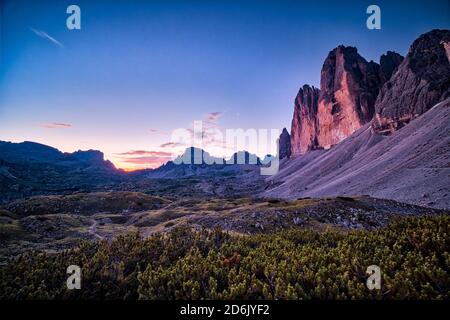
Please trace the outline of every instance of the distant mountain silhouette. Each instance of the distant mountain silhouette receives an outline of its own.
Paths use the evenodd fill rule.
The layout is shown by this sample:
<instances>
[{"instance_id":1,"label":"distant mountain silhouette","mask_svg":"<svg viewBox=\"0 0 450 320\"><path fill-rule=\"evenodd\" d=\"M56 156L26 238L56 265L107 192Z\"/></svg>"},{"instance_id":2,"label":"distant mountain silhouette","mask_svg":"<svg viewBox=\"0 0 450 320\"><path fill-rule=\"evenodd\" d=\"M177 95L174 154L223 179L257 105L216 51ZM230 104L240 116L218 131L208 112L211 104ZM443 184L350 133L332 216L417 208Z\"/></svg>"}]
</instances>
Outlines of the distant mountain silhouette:
<instances>
[{"instance_id":1,"label":"distant mountain silhouette","mask_svg":"<svg viewBox=\"0 0 450 320\"><path fill-rule=\"evenodd\" d=\"M105 160L102 152L93 150L64 153L50 146L28 141L20 143L15 143L0 141L0 202L10 199L38 194L44 194L81 191L88 191L98 188L106 188L110 185L123 181L124 171L116 169L110 161Z\"/></svg>"},{"instance_id":2,"label":"distant mountain silhouette","mask_svg":"<svg viewBox=\"0 0 450 320\"><path fill-rule=\"evenodd\" d=\"M175 159L173 161L174 164L197 165L208 164L223 164L225 160L222 158L214 157L204 150L200 148L190 147L185 150L183 154L179 156Z\"/></svg>"},{"instance_id":3,"label":"distant mountain silhouette","mask_svg":"<svg viewBox=\"0 0 450 320\"><path fill-rule=\"evenodd\" d=\"M28 196L44 194L69 194L75 192L87 192L100 190L121 189L129 190L146 184L148 179L180 179L192 177L201 177L209 179L213 184L215 180L230 177L247 177L248 182L259 178L259 166L262 162L257 156L246 151L240 151L236 153L228 160L212 156L204 150L193 147L188 147L182 155L156 169L148 169L127 173L122 170L116 169L110 161L104 159L103 153L96 150L78 151L71 153L64 153L53 147L29 141L18 143L0 141L0 202ZM265 161L271 158L266 156Z\"/></svg>"},{"instance_id":4,"label":"distant mountain silhouette","mask_svg":"<svg viewBox=\"0 0 450 320\"><path fill-rule=\"evenodd\" d=\"M100 167L104 169L115 169L114 165L109 160L104 160L104 156L102 152L95 150L81 151L81 150L71 153L64 153L55 148L43 144L27 141L20 143L16 143L0 141L0 159L7 162L16 163L36 163L60 165L78 167L84 167L93 166Z\"/></svg>"}]
</instances>

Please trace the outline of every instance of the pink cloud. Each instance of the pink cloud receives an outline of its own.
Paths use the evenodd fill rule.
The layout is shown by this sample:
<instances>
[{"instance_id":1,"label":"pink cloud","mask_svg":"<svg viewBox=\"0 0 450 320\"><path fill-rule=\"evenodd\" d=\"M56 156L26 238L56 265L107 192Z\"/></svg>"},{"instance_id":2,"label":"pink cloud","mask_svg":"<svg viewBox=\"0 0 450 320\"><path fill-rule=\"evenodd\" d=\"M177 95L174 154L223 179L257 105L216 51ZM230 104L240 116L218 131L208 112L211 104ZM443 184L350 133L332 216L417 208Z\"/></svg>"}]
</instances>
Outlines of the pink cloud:
<instances>
[{"instance_id":1,"label":"pink cloud","mask_svg":"<svg viewBox=\"0 0 450 320\"><path fill-rule=\"evenodd\" d=\"M223 116L224 113L222 112L212 112L207 114L207 120L211 122L216 122L219 118Z\"/></svg>"},{"instance_id":2,"label":"pink cloud","mask_svg":"<svg viewBox=\"0 0 450 320\"><path fill-rule=\"evenodd\" d=\"M161 130L153 128L149 128L151 129L148 129L148 132L151 134L168 135L169 134L168 132Z\"/></svg>"},{"instance_id":3,"label":"pink cloud","mask_svg":"<svg viewBox=\"0 0 450 320\"><path fill-rule=\"evenodd\" d=\"M43 124L42 127L50 129L63 128L71 128L72 126L71 124L63 123L46 123L48 124Z\"/></svg>"},{"instance_id":4,"label":"pink cloud","mask_svg":"<svg viewBox=\"0 0 450 320\"><path fill-rule=\"evenodd\" d=\"M124 159L122 162L131 164L144 165L153 165L151 166L157 165L157 166L161 165L171 159L167 157L147 156L149 157L137 157Z\"/></svg>"},{"instance_id":5,"label":"pink cloud","mask_svg":"<svg viewBox=\"0 0 450 320\"><path fill-rule=\"evenodd\" d=\"M171 155L171 153L167 152L157 151L137 150L131 150L131 151L120 153L116 153L116 155L125 156L133 156L138 155L145 156L151 156L166 157L170 157Z\"/></svg>"},{"instance_id":6,"label":"pink cloud","mask_svg":"<svg viewBox=\"0 0 450 320\"><path fill-rule=\"evenodd\" d=\"M161 144L160 147L163 148L172 148L176 147L185 146L185 144L174 142L166 142L168 143Z\"/></svg>"}]
</instances>

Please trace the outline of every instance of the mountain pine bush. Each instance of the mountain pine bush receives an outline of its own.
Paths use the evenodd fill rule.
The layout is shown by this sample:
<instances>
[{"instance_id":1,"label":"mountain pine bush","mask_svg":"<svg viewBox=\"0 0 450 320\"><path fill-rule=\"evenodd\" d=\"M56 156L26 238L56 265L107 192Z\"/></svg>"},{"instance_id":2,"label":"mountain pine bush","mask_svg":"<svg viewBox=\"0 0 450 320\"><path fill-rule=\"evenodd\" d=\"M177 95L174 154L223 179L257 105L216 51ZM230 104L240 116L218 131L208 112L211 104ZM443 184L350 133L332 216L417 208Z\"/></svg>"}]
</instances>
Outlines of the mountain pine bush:
<instances>
[{"instance_id":1,"label":"mountain pine bush","mask_svg":"<svg viewBox=\"0 0 450 320\"><path fill-rule=\"evenodd\" d=\"M77 248L59 253L28 252L0 268L0 299L7 299L450 299L450 216L427 217L399 219L384 228L373 231L340 231L331 228L322 232L310 230L290 230L276 233L247 236L233 236L219 230L192 230L184 228L142 239L137 233L121 236L110 242L82 242ZM80 266L82 271L81 290L66 290L66 267L72 264ZM382 272L381 290L370 291L366 286L366 268L371 265L378 265Z\"/></svg>"}]
</instances>

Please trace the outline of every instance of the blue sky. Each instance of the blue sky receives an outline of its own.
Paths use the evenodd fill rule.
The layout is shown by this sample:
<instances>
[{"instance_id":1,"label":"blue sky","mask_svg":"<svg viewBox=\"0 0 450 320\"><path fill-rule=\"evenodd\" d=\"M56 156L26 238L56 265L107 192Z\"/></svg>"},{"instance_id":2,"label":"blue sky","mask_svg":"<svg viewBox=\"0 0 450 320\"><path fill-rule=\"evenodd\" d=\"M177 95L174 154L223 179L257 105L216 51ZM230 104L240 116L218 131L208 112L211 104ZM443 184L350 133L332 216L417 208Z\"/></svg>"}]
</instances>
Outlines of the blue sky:
<instances>
[{"instance_id":1,"label":"blue sky","mask_svg":"<svg viewBox=\"0 0 450 320\"><path fill-rule=\"evenodd\" d=\"M159 146L169 141L169 132L177 128L189 128L194 120L207 119L213 111L220 115L213 120L223 128L289 128L293 110L293 101L299 87L305 84L319 86L321 68L327 53L339 44L356 46L360 54L368 60L378 61L381 54L393 50L405 55L412 41L421 34L434 28L450 28L450 6L449 1L190 1L37 1L1 0L0 140L17 141L31 140L54 146L64 151L93 148L101 150L119 166L127 167L120 154L135 150L164 152ZM366 7L371 4L380 5L382 15L382 30L366 29ZM66 7L76 3L81 9L81 30L67 30L66 25ZM150 164L157 154L145 154Z\"/></svg>"}]
</instances>

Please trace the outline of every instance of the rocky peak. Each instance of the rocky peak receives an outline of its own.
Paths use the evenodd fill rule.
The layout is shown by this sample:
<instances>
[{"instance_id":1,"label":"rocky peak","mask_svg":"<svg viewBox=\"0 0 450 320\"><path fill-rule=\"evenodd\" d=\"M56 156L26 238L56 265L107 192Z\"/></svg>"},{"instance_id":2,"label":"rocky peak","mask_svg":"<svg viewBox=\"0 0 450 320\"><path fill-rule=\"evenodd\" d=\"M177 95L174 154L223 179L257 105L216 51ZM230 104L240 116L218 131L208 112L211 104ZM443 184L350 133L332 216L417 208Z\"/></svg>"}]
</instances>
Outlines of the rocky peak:
<instances>
[{"instance_id":1,"label":"rocky peak","mask_svg":"<svg viewBox=\"0 0 450 320\"><path fill-rule=\"evenodd\" d=\"M67 155L72 158L80 161L93 162L103 162L104 160L104 155L101 151L95 150L89 150L85 151L79 150L77 151Z\"/></svg>"},{"instance_id":2,"label":"rocky peak","mask_svg":"<svg viewBox=\"0 0 450 320\"><path fill-rule=\"evenodd\" d=\"M216 164L223 164L224 159L214 157L204 150L200 148L194 147L187 147L183 154L174 159L173 163L178 165L182 164L187 165L191 165Z\"/></svg>"},{"instance_id":3,"label":"rocky peak","mask_svg":"<svg viewBox=\"0 0 450 320\"><path fill-rule=\"evenodd\" d=\"M96 150L91 150L84 151L80 150L70 153L64 153L66 163L72 162L73 164L85 166L90 166L98 168L111 169L115 169L114 165L108 160L105 160L103 152Z\"/></svg>"},{"instance_id":4,"label":"rocky peak","mask_svg":"<svg viewBox=\"0 0 450 320\"><path fill-rule=\"evenodd\" d=\"M356 48L350 47L340 46L330 52L323 65L321 73L321 84L317 117L318 127L317 146L327 149L343 140L372 119L374 112L375 101L379 91L380 86L379 71L379 65L373 61L369 62L359 55Z\"/></svg>"},{"instance_id":5,"label":"rocky peak","mask_svg":"<svg viewBox=\"0 0 450 320\"><path fill-rule=\"evenodd\" d=\"M261 161L257 155L250 153L247 151L238 151L233 154L227 162L227 164L237 164L241 165L246 164L252 164L256 165L257 164L261 164Z\"/></svg>"},{"instance_id":6,"label":"rocky peak","mask_svg":"<svg viewBox=\"0 0 450 320\"><path fill-rule=\"evenodd\" d=\"M389 134L401 128L415 118L427 111L439 102L450 96L450 67L448 50L450 45L450 30L433 30L422 35L412 44L406 57L396 70L389 81L386 82L381 89L375 105L376 112L372 127L375 132L383 134Z\"/></svg>"},{"instance_id":7,"label":"rocky peak","mask_svg":"<svg viewBox=\"0 0 450 320\"><path fill-rule=\"evenodd\" d=\"M381 85L382 85L388 81L391 77L394 72L402 62L404 59L404 57L397 53L392 51L388 51L387 53L382 55L380 59L379 78L380 76Z\"/></svg>"},{"instance_id":8,"label":"rocky peak","mask_svg":"<svg viewBox=\"0 0 450 320\"><path fill-rule=\"evenodd\" d=\"M279 158L281 159L285 158L289 158L291 154L291 143L290 139L291 139L290 135L286 128L284 128L280 136L278 141L279 147Z\"/></svg>"},{"instance_id":9,"label":"rocky peak","mask_svg":"<svg viewBox=\"0 0 450 320\"><path fill-rule=\"evenodd\" d=\"M291 130L291 145L292 155L300 155L310 150L323 148L327 149L343 140L372 119L374 112L375 101L381 85L380 74L380 65L372 61L368 62L358 54L357 49L353 47L339 46L330 52L324 62L321 73L321 90L305 85L300 89L295 101L294 115ZM397 57L392 52L382 59L385 64L383 74L386 79L396 66Z\"/></svg>"},{"instance_id":10,"label":"rocky peak","mask_svg":"<svg viewBox=\"0 0 450 320\"><path fill-rule=\"evenodd\" d=\"M295 156L302 154L309 150L317 148L317 117L318 101L320 90L310 85L305 85L300 88L295 100L294 113L291 128L291 154Z\"/></svg>"}]
</instances>

